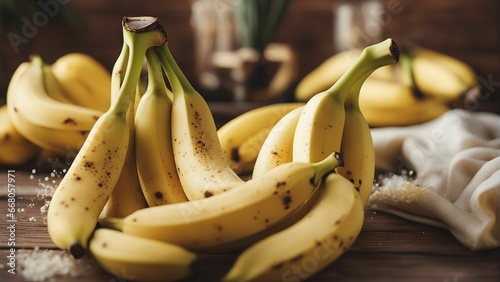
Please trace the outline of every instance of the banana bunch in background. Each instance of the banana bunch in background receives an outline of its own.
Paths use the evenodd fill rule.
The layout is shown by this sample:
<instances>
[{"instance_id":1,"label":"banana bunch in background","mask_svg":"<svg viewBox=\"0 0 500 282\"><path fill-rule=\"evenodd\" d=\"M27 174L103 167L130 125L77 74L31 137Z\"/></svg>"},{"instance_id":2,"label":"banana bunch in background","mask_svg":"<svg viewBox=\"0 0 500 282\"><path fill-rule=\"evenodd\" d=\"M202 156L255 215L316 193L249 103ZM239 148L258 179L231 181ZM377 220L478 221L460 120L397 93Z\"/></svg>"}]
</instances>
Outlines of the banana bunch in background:
<instances>
[{"instance_id":1,"label":"banana bunch in background","mask_svg":"<svg viewBox=\"0 0 500 282\"><path fill-rule=\"evenodd\" d=\"M12 76L7 93L7 103L3 106L0 118L2 125L1 133L4 137L0 144L2 154L0 165L21 165L36 158L42 152L55 156L59 156L68 160L72 158L81 147L89 132L99 117L110 107L110 74L101 64L87 54L71 53L59 58L54 64L50 65L44 62L40 55L32 56L29 61L21 63Z\"/></svg>"},{"instance_id":2,"label":"banana bunch in background","mask_svg":"<svg viewBox=\"0 0 500 282\"><path fill-rule=\"evenodd\" d=\"M401 126L417 124L431 120L441 115L457 104L462 103L464 99L477 95L479 91L479 84L474 70L467 64L453 57L420 46L410 45L401 46L401 64L383 67L377 70L368 78L362 88L359 102L362 111L370 126L374 127L387 126ZM316 93L324 90L337 81L350 64L355 61L361 50L349 50L335 54L329 58L303 78L299 83L295 92L295 100L300 101L306 101Z\"/></svg>"},{"instance_id":3,"label":"banana bunch in background","mask_svg":"<svg viewBox=\"0 0 500 282\"><path fill-rule=\"evenodd\" d=\"M15 127L22 134L29 127L70 140L70 132L81 135L74 160L60 182L51 200L47 215L47 229L54 244L77 259L89 254L107 272L122 279L144 281L170 281L183 279L195 273L199 254L209 255L226 252L239 252L235 263L224 277L223 281L251 281L304 280L314 275L338 259L356 240L364 222L364 209L374 180L375 166L374 151L368 124L361 111L361 89L376 71L399 61L399 48L392 38L365 48L328 89L316 93L306 102L275 104L256 109L237 117L218 130L207 102L193 87L177 64L168 47L166 33L155 17L125 17L122 22L123 46L111 73L105 101L92 106L87 99L78 99L86 82L77 81L73 94L65 94L71 86L61 81L71 81L80 76L68 74L57 82L56 73L69 68L81 74L82 69L54 65L50 68L38 57L25 64L14 76L9 91L7 109ZM69 145L60 145L32 137L26 139L65 154ZM141 91L140 77L145 61L147 66L147 86ZM313 269L305 267L312 258L318 266ZM101 94L93 92L90 99L97 99ZM34 107L29 99L41 104ZM250 179L243 179L242 174L250 175Z\"/></svg>"}]
</instances>

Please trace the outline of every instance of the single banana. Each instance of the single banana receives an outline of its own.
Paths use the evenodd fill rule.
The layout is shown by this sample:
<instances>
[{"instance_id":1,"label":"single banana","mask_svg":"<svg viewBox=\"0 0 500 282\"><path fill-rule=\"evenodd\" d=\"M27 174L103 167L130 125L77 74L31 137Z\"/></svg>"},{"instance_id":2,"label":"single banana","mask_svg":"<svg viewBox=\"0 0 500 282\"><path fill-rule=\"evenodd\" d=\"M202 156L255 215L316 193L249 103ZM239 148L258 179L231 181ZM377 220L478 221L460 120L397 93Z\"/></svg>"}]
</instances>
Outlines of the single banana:
<instances>
[{"instance_id":1,"label":"single banana","mask_svg":"<svg viewBox=\"0 0 500 282\"><path fill-rule=\"evenodd\" d=\"M92 127L102 113L101 111L91 109L75 105L57 101L47 93L54 89L48 89L45 83L43 67L44 63L39 56L34 56L28 68L20 74L13 85L10 85L7 95L7 104L11 104L15 111L22 112L29 121L34 124L50 128L72 130L87 130ZM58 84L52 84L53 87L58 87ZM59 88L54 91L60 91Z\"/></svg>"},{"instance_id":2,"label":"single banana","mask_svg":"<svg viewBox=\"0 0 500 282\"><path fill-rule=\"evenodd\" d=\"M148 67L148 85L145 93L140 100L138 106L136 115L135 128L137 169L143 193L149 206L157 206L171 203L184 202L188 200L185 194L178 175L173 151L171 135L171 118L172 102L169 97L168 90L164 81L162 69L157 53L153 49L149 49L146 54Z\"/></svg>"},{"instance_id":3,"label":"single banana","mask_svg":"<svg viewBox=\"0 0 500 282\"><path fill-rule=\"evenodd\" d=\"M285 115L292 110L303 105L305 103L295 102L289 103L279 103L267 105L250 110L232 119L219 128L217 132L226 160L234 171L239 174L251 173L256 161L257 156L264 141L275 124Z\"/></svg>"},{"instance_id":4,"label":"single banana","mask_svg":"<svg viewBox=\"0 0 500 282\"><path fill-rule=\"evenodd\" d=\"M433 91L426 92L423 88L422 91L429 95L433 95L434 98L439 98L448 103L454 102L462 97L467 91L479 91L479 82L477 78L477 75L472 67L466 63L454 57L426 48L419 46L412 46L410 51L414 59L415 58L422 58L424 63L431 61L435 64L439 64L444 69L438 68L444 73L436 77L432 77L431 81L436 82L429 85ZM421 75L429 77L426 71L435 72L439 70L429 70L433 66L422 67L417 59L417 62L414 67L415 76L419 79ZM442 87L447 85L447 83L455 83L451 85L444 92L439 92L433 87ZM460 80L458 81L450 79L448 75L444 74L445 70L446 71L456 76ZM451 80L448 82L440 80L447 78ZM452 93L451 89L455 89L457 91Z\"/></svg>"},{"instance_id":5,"label":"single banana","mask_svg":"<svg viewBox=\"0 0 500 282\"><path fill-rule=\"evenodd\" d=\"M403 84L368 78L364 83L361 89L359 100L359 105L363 115L371 127L396 126L404 126L422 123L434 119L451 109L443 103L431 97L424 97L416 96L413 89Z\"/></svg>"},{"instance_id":6,"label":"single banana","mask_svg":"<svg viewBox=\"0 0 500 282\"><path fill-rule=\"evenodd\" d=\"M124 42L131 51L127 61L127 68L118 95L109 109L96 122L84 144L54 193L48 210L47 219L48 232L55 245L64 250L68 250L76 258L83 256L87 249L89 239L97 223L99 215L113 191L122 170L129 143L130 134L128 125L126 121L126 115L135 95L135 90L138 83L146 51L150 47L166 43L166 35L156 18L148 17L129 18L125 17L122 22Z\"/></svg>"},{"instance_id":7,"label":"single banana","mask_svg":"<svg viewBox=\"0 0 500 282\"><path fill-rule=\"evenodd\" d=\"M307 101L316 94L324 91L331 87L358 59L362 52L362 49L351 49L337 53L328 58L300 80L295 90L294 97L296 101ZM395 71L392 66L385 66L378 69L372 74L374 78L377 78L385 80L394 80L394 75Z\"/></svg>"},{"instance_id":8,"label":"single banana","mask_svg":"<svg viewBox=\"0 0 500 282\"><path fill-rule=\"evenodd\" d=\"M350 182L340 175L333 173L328 175L320 193L318 201L306 215L293 225L262 240L249 247L240 254L229 271L224 277L222 281L300 281L308 279L338 259L356 240L362 228L364 217L364 209L361 198Z\"/></svg>"},{"instance_id":9,"label":"single banana","mask_svg":"<svg viewBox=\"0 0 500 282\"><path fill-rule=\"evenodd\" d=\"M323 177L341 164L340 154L333 153L319 163L303 163L295 162L287 163L275 168L259 178L254 178L224 193L211 197L199 200L142 209L123 219L103 220L101 225L121 229L124 233L173 243L194 251L209 248L213 249L220 245L224 245L258 233L280 222L299 208L314 192Z\"/></svg>"},{"instance_id":10,"label":"single banana","mask_svg":"<svg viewBox=\"0 0 500 282\"><path fill-rule=\"evenodd\" d=\"M79 151L85 140L88 136L90 130L69 130L49 128L32 123L22 112L16 111L12 104L7 104L10 118L17 131L18 131L27 139L31 142L44 149L64 156L69 154L72 155Z\"/></svg>"},{"instance_id":11,"label":"single banana","mask_svg":"<svg viewBox=\"0 0 500 282\"><path fill-rule=\"evenodd\" d=\"M321 189L315 189L309 198L304 201L299 207L287 216L286 216L274 225L252 235L236 240L226 243L204 248L197 249L197 253L210 254L215 254L240 252L259 241L273 234L283 230L289 227L300 220L302 218L309 212L316 203L319 197Z\"/></svg>"},{"instance_id":12,"label":"single banana","mask_svg":"<svg viewBox=\"0 0 500 282\"><path fill-rule=\"evenodd\" d=\"M397 44L391 39L387 39L382 42L366 47L361 54L356 62L327 90L313 96L306 104L298 121L293 143L293 161L306 162L316 162L335 151L340 151L341 147L342 134L344 127L345 117L344 102L351 87L361 78L379 68L397 62L399 58L399 50Z\"/></svg>"},{"instance_id":13,"label":"single banana","mask_svg":"<svg viewBox=\"0 0 500 282\"><path fill-rule=\"evenodd\" d=\"M33 143L26 138L14 127L6 105L2 105L0 108L0 166L8 165L9 166L16 166L24 164L36 158L40 153L42 149Z\"/></svg>"},{"instance_id":14,"label":"single banana","mask_svg":"<svg viewBox=\"0 0 500 282\"><path fill-rule=\"evenodd\" d=\"M371 193L372 188L375 175L375 152L372 138L370 128L359 107L359 97L362 86L366 80L366 77L359 80L350 91L345 103L345 124L342 136L341 148L341 152L344 162L344 166L336 168L336 172L352 182L354 187L360 194L363 206L365 206Z\"/></svg>"},{"instance_id":15,"label":"single banana","mask_svg":"<svg viewBox=\"0 0 500 282\"><path fill-rule=\"evenodd\" d=\"M216 125L210 109L203 97L194 89L177 64L166 44L161 47L160 58L173 92L173 101L171 117L171 129L173 150L179 178L188 199L193 200L205 198L222 193L245 183L232 169L226 160L224 153L218 138Z\"/></svg>"},{"instance_id":16,"label":"single banana","mask_svg":"<svg viewBox=\"0 0 500 282\"><path fill-rule=\"evenodd\" d=\"M69 53L57 59L51 66L52 71L59 82L61 88L67 98L77 105L84 107L98 110L104 112L110 107L110 90L111 76L108 70L98 61L89 55L81 53Z\"/></svg>"},{"instance_id":17,"label":"single banana","mask_svg":"<svg viewBox=\"0 0 500 282\"><path fill-rule=\"evenodd\" d=\"M197 255L183 248L172 244L126 234L114 230L101 228L96 230L90 241L89 248L93 257L102 268L109 273L115 276L128 281L176 281L190 277L197 268Z\"/></svg>"},{"instance_id":18,"label":"single banana","mask_svg":"<svg viewBox=\"0 0 500 282\"><path fill-rule=\"evenodd\" d=\"M291 162L293 159L293 141L298 121L305 106L300 107L292 110L282 118L279 121L271 130L268 134L261 147L255 162L252 174L252 178L258 178L273 168L285 163Z\"/></svg>"},{"instance_id":19,"label":"single banana","mask_svg":"<svg viewBox=\"0 0 500 282\"><path fill-rule=\"evenodd\" d=\"M418 88L424 95L429 96L446 104L447 103L451 104L458 101L463 97L470 88L470 86L460 79L461 78L443 64L436 60L427 57L410 55L410 60L412 60L412 69L416 85Z\"/></svg>"},{"instance_id":20,"label":"single banana","mask_svg":"<svg viewBox=\"0 0 500 282\"><path fill-rule=\"evenodd\" d=\"M126 118L126 121L129 128L130 136L129 143L123 167L112 193L100 214L99 218L116 217L124 217L140 209L148 207L148 203L147 203L142 190L139 179L136 162L136 153L135 130L135 103L129 107ZM137 92L140 90L136 90L136 100L137 98ZM115 92L119 92L118 88Z\"/></svg>"}]
</instances>

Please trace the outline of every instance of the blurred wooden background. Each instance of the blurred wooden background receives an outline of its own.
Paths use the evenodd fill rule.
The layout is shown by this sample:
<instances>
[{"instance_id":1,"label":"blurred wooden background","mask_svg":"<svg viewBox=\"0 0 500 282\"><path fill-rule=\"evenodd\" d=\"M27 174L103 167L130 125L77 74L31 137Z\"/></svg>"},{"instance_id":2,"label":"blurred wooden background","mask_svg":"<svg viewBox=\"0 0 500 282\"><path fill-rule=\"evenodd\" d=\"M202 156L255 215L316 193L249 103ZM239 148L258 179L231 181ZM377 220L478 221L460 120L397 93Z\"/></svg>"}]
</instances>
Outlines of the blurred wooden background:
<instances>
[{"instance_id":1,"label":"blurred wooden background","mask_svg":"<svg viewBox=\"0 0 500 282\"><path fill-rule=\"evenodd\" d=\"M123 16L153 15L158 17L169 34L169 46L181 67L194 84L194 34L190 23L191 9L191 1L156 0L142 1L125 1L41 0L37 2L50 3L75 9L83 20L85 25L83 29L75 30L69 27L63 17L57 13L48 16L48 21L37 29L33 36L17 46L17 53L12 43L7 37L7 30L2 30L0 76L0 104L5 103L5 94L10 77L18 65L29 58L30 54L41 54L47 62L51 63L64 54L71 52L82 52L92 55L110 69L118 55L122 44L121 21ZM497 111L500 94L500 2L496 0L473 1L469 0L418 0L381 0L386 10L382 24L384 31L384 37L390 37L399 42L409 41L456 57L471 65L476 71L484 87L483 104L488 110ZM276 39L277 42L289 43L297 50L300 57L300 77L305 75L324 60L333 54L333 23L332 7L335 0L295 0ZM26 16L27 20L33 21L33 15L44 10L41 8ZM213 0L226 4L231 0ZM5 15L0 14L1 19L5 21Z\"/></svg>"}]
</instances>

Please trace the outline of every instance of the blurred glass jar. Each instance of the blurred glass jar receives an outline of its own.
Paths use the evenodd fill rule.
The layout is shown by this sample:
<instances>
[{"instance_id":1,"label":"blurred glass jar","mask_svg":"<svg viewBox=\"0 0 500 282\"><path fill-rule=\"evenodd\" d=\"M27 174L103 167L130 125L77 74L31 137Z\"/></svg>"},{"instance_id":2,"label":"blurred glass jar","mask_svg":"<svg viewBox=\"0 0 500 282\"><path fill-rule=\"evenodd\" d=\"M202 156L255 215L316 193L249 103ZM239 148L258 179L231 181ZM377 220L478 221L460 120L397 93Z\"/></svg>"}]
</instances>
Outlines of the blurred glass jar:
<instances>
[{"instance_id":1,"label":"blurred glass jar","mask_svg":"<svg viewBox=\"0 0 500 282\"><path fill-rule=\"evenodd\" d=\"M191 23L194 30L195 54L195 66L197 81L206 97L211 100L227 100L239 102L268 102L275 99L282 99L293 83L298 73L298 59L294 50L289 45L269 42L261 50L251 47L244 47L242 43L242 29L235 17L236 8L245 8L240 1L228 0L192 0L192 8Z\"/></svg>"},{"instance_id":2,"label":"blurred glass jar","mask_svg":"<svg viewBox=\"0 0 500 282\"><path fill-rule=\"evenodd\" d=\"M233 9L233 0L221 0L217 1L209 0L192 0L191 23L194 31L195 53L195 70L198 81L201 87L210 90L219 88L222 82L216 72L216 69L212 61L212 55L217 52L231 51L235 48L236 42L235 37Z\"/></svg>"},{"instance_id":3,"label":"blurred glass jar","mask_svg":"<svg viewBox=\"0 0 500 282\"><path fill-rule=\"evenodd\" d=\"M384 12L384 8L380 0L335 0L333 7L333 25L334 51L338 52L356 48L360 49L379 42L382 40L383 32L383 24L382 17Z\"/></svg>"}]
</instances>

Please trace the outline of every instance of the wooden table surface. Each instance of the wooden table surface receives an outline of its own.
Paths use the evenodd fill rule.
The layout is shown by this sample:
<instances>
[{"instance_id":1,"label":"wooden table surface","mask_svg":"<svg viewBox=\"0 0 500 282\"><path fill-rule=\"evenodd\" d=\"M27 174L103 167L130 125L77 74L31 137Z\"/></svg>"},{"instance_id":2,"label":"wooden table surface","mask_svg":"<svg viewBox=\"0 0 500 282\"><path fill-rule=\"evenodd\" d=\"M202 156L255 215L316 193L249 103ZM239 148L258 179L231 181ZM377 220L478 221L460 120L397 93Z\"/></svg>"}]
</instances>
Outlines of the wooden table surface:
<instances>
[{"instance_id":1,"label":"wooden table surface","mask_svg":"<svg viewBox=\"0 0 500 282\"><path fill-rule=\"evenodd\" d=\"M500 281L500 249L472 252L462 245L447 231L411 222L392 215L366 208L365 222L361 233L354 245L335 262L318 274L312 277L309 281L387 281L392 278L396 281L434 281L438 282L491 281ZM11 223L4 217L0 222L1 237L0 244L0 281L27 281L17 270L15 275L8 273L7 258L10 252L9 237L14 236L16 253L19 257L20 249L52 249L63 254L50 240L44 220L45 214L41 210L51 192L43 191L44 187L54 187L60 178L46 173L15 170L15 188L16 214L15 231L12 235L8 228ZM218 281L225 273L236 258L236 254L201 255L201 272L187 281ZM54 281L120 281L101 270L89 256L85 256L79 263L83 272L76 277L54 277ZM8 200L7 186L8 178L6 170L2 170L0 176L0 210L3 215L7 214ZM22 262L17 261L17 266Z\"/></svg>"}]
</instances>

